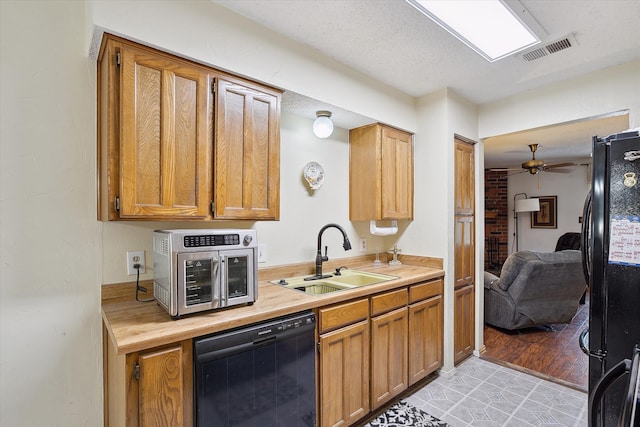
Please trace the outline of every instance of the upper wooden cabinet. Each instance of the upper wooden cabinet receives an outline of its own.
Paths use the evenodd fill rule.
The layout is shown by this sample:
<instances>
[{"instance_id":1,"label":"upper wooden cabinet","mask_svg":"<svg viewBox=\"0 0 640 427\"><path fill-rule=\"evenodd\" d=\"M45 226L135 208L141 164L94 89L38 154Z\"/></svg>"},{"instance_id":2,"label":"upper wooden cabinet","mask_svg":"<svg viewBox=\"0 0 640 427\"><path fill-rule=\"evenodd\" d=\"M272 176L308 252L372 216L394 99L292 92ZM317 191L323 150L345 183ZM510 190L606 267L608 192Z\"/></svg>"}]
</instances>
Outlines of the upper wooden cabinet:
<instances>
[{"instance_id":1,"label":"upper wooden cabinet","mask_svg":"<svg viewBox=\"0 0 640 427\"><path fill-rule=\"evenodd\" d=\"M350 130L350 220L413 219L413 134L380 124L373 124Z\"/></svg>"},{"instance_id":2,"label":"upper wooden cabinet","mask_svg":"<svg viewBox=\"0 0 640 427\"><path fill-rule=\"evenodd\" d=\"M280 92L159 51L108 35L103 44L98 64L99 100L99 180L98 215L100 220L134 219L165 220L252 219L279 219L279 140Z\"/></svg>"},{"instance_id":3,"label":"upper wooden cabinet","mask_svg":"<svg viewBox=\"0 0 640 427\"><path fill-rule=\"evenodd\" d=\"M216 123L214 156L215 162L215 195L215 218L279 219L279 167L280 161L279 138L280 95L246 83L228 79L218 78L216 82Z\"/></svg>"}]
</instances>

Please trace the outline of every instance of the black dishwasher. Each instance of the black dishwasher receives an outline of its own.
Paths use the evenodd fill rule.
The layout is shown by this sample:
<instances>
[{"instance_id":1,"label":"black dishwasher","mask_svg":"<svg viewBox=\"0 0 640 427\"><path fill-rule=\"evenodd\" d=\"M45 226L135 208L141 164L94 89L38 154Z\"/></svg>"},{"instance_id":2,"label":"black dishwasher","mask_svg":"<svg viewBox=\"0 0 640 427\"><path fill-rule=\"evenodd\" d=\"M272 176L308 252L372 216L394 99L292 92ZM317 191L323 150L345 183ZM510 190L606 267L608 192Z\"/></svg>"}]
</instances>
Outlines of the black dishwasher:
<instances>
[{"instance_id":1,"label":"black dishwasher","mask_svg":"<svg viewBox=\"0 0 640 427\"><path fill-rule=\"evenodd\" d=\"M250 426L268 427L275 426L289 427L293 426L312 427L316 425L315 360L315 315L311 312L305 312L194 340L194 416L197 427Z\"/></svg>"}]
</instances>

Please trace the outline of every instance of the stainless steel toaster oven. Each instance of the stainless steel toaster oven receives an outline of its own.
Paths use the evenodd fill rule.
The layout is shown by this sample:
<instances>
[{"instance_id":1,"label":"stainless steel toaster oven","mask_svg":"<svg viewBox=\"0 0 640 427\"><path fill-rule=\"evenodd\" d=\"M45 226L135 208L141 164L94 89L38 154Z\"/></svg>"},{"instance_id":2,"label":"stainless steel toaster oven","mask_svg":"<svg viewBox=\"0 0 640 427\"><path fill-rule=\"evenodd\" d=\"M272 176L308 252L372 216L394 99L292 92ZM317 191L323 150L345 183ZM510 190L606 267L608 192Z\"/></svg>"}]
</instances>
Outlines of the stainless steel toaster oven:
<instances>
[{"instance_id":1,"label":"stainless steel toaster oven","mask_svg":"<svg viewBox=\"0 0 640 427\"><path fill-rule=\"evenodd\" d=\"M253 304L257 298L257 239L255 230L233 229L188 229L186 230L156 230L153 234L154 298L175 320L183 315L222 308L242 304Z\"/></svg>"}]
</instances>

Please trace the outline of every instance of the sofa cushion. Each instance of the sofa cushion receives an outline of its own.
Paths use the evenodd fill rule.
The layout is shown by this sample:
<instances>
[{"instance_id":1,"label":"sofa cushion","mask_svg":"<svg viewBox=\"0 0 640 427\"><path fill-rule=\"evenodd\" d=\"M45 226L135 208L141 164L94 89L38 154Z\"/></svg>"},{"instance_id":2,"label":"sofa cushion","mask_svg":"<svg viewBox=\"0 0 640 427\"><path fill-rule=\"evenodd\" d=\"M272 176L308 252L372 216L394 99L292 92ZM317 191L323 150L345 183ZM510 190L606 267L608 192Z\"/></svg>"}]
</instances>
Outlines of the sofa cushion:
<instances>
[{"instance_id":1,"label":"sofa cushion","mask_svg":"<svg viewBox=\"0 0 640 427\"><path fill-rule=\"evenodd\" d=\"M534 252L526 251L520 251L509 256L505 262L501 270L500 279L497 284L503 291L507 291L514 280L520 273L528 261L539 259Z\"/></svg>"}]
</instances>

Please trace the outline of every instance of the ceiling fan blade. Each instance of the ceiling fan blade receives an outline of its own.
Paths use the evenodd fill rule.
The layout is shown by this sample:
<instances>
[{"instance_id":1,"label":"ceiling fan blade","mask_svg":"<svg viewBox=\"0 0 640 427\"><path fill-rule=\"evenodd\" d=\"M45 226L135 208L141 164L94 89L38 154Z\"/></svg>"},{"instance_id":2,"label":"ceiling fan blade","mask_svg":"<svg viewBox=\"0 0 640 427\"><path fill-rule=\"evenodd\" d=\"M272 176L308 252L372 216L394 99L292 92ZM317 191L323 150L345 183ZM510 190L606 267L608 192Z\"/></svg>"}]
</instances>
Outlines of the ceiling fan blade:
<instances>
[{"instance_id":1,"label":"ceiling fan blade","mask_svg":"<svg viewBox=\"0 0 640 427\"><path fill-rule=\"evenodd\" d=\"M561 163L549 165L545 166L545 170L551 169L554 168L558 168L572 166L576 166L576 164L572 162L564 162L566 163Z\"/></svg>"},{"instance_id":2,"label":"ceiling fan blade","mask_svg":"<svg viewBox=\"0 0 640 427\"><path fill-rule=\"evenodd\" d=\"M544 172L549 173L569 173L572 171L565 169L553 169L549 170L548 168L544 170Z\"/></svg>"},{"instance_id":3,"label":"ceiling fan blade","mask_svg":"<svg viewBox=\"0 0 640 427\"><path fill-rule=\"evenodd\" d=\"M487 170L492 171L499 171L497 172L504 171L518 171L522 169L520 168L508 168L504 167L506 168L490 168Z\"/></svg>"}]
</instances>

